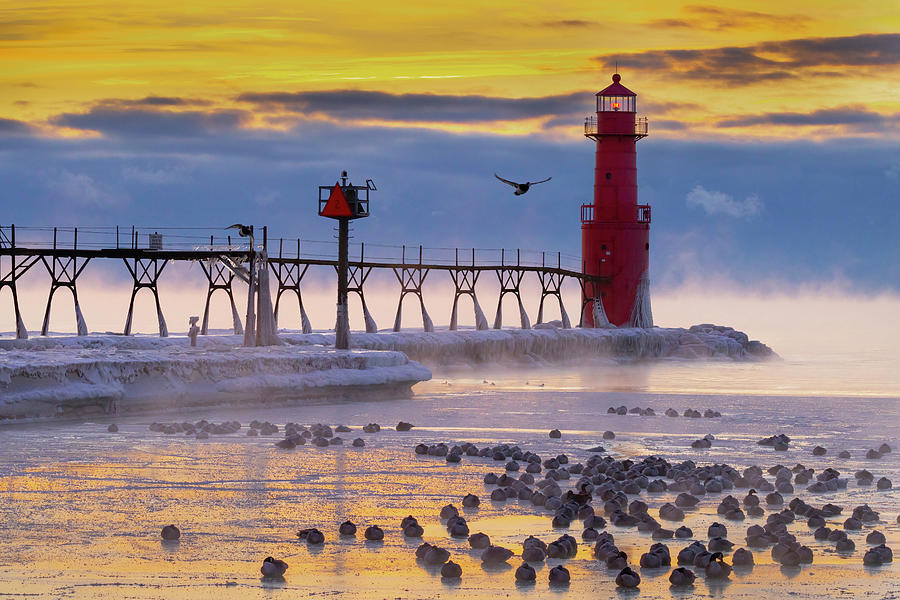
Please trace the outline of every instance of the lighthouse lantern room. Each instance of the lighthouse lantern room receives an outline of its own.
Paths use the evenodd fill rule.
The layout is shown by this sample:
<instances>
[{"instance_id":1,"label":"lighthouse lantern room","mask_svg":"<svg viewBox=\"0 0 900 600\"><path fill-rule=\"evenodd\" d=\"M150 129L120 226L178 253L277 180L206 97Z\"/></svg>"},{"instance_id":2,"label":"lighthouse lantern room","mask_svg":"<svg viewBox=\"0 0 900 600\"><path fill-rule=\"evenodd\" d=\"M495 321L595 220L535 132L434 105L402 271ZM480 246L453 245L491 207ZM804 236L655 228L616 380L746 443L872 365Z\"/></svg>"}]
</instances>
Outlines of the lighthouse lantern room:
<instances>
[{"instance_id":1,"label":"lighthouse lantern room","mask_svg":"<svg viewBox=\"0 0 900 600\"><path fill-rule=\"evenodd\" d=\"M586 327L604 326L609 323L616 326L652 327L649 292L649 240L650 206L637 204L636 142L646 136L648 131L647 118L636 118L636 94L621 84L621 76L617 73L612 76L613 84L596 94L596 115L586 118L584 135L596 143L593 202L582 206L582 257L584 274L599 276L599 282L585 285L583 297L583 322Z\"/></svg>"}]
</instances>

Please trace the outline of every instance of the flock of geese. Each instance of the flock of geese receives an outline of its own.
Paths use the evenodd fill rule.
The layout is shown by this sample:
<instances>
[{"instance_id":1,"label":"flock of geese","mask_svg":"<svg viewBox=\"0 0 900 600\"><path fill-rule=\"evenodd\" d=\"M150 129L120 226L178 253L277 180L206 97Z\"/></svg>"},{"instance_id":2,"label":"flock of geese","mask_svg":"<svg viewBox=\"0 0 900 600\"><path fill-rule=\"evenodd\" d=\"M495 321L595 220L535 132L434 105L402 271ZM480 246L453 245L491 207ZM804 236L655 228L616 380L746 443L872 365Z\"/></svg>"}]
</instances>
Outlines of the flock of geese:
<instances>
[{"instance_id":1,"label":"flock of geese","mask_svg":"<svg viewBox=\"0 0 900 600\"><path fill-rule=\"evenodd\" d=\"M765 518L765 522L747 527L742 548L728 539L728 526L717 522L708 527L706 543L695 539L675 553L676 566L668 576L672 586L691 586L700 574L708 580L726 580L735 569L753 569L755 553L769 551L773 560L787 569L814 562L814 551L787 527L804 518L814 540L834 542L837 554L852 556L856 546L849 534L882 520L879 514L866 504L854 507L842 524L828 524L843 513L845 508L829 503L817 507L795 496L785 507L785 495L795 494L795 486L804 486L812 495L846 488L848 481L837 469L828 467L818 472L799 463L793 469L779 464L765 471L756 465L739 470L726 464L700 466L690 460L674 464L657 455L638 460L612 458L601 446L588 450L593 454L583 463L571 463L566 453L546 458L515 445L479 446L466 442L415 445L414 454L443 457L448 464L461 462L463 457L488 458L503 464L503 474L487 473L483 480L495 505L513 499L529 502L551 514L553 528L568 529L579 519L582 523L581 541L593 546L592 555L614 574L617 587L637 588L642 580L638 569L671 568L674 558L664 540L695 538L693 530L683 525L671 530L663 524L682 522L687 512L717 494L747 489L741 500L730 494L720 499L716 513L724 520L739 524L747 518ZM438 515L452 539L466 539L485 566L504 564L517 555L523 560L513 574L518 585L528 585L538 578L534 565L549 559L568 559L577 555L579 542L568 533L549 543L531 535L524 540L520 553L492 543L487 533L470 531L465 518L453 504L447 504ZM350 432L350 427L317 424L307 427L288 422L283 432L290 445L276 444L281 449L309 443L315 446L334 446L335 432ZM440 569L442 579L462 578L462 567L451 559L451 552L424 541L414 552L418 563ZM606 530L607 521L618 528L634 527L651 535L654 542L636 561L616 546L614 535ZM150 429L168 434L233 433L242 428L238 422L153 424ZM862 563L875 567L892 562L892 551L880 530L869 531ZM259 568L264 578L282 578L289 567L285 561L268 556ZM873 474L864 469L854 473L857 486L888 490L893 484L884 476L875 483ZM425 530L411 514L399 523L405 539L422 538ZM663 503L654 514L640 496L676 491L675 501ZM569 570L561 563L550 568L547 576L551 585L567 585L571 578ZM325 543L326 535L315 527L298 531L298 539L313 547ZM759 440L758 444L783 451L791 442L789 436L778 434ZM266 435L280 431L275 424L253 421L248 435ZM338 536L351 539L359 533L356 524L346 520L337 527ZM367 541L382 541L386 535L380 527L372 524L362 533ZM461 500L463 510L477 508L482 502L476 493L466 493ZM893 452L887 443L870 450L864 455L872 461ZM162 528L163 541L178 541L182 532L173 524ZM649 409L610 408L610 412L646 415ZM366 433L380 432L380 425L371 423L362 428ZM408 432L414 425L401 421L394 429ZM826 449L816 445L811 454L818 457L828 453ZM615 433L607 430L602 436L605 441L615 440ZM684 416L698 418L702 414L690 408ZM559 440L563 433L555 428L548 437ZM693 447L708 447L714 436L701 438L708 444ZM707 411L706 418L722 416L714 411ZM849 457L844 450L837 457ZM774 484L765 475L774 476Z\"/></svg>"}]
</instances>

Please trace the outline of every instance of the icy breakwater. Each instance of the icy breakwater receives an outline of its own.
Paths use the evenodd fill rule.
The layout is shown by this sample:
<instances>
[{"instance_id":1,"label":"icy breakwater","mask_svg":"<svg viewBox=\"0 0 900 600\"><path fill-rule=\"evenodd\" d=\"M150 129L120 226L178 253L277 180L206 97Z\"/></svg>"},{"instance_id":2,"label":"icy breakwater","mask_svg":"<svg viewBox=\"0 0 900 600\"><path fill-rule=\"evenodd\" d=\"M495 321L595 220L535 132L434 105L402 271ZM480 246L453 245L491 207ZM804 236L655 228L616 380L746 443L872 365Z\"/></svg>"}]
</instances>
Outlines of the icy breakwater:
<instances>
[{"instance_id":1,"label":"icy breakwater","mask_svg":"<svg viewBox=\"0 0 900 600\"><path fill-rule=\"evenodd\" d=\"M263 348L241 348L239 338L228 336L204 338L199 347L191 348L185 338L152 339L111 336L89 336L77 338L47 338L22 341L0 340L0 421L11 419L61 417L97 413L155 411L214 404L282 402L292 400L335 399L363 394L369 398L384 394L409 393L412 385L431 378L431 372L402 353L394 351L365 351L342 352L320 347L291 345Z\"/></svg>"},{"instance_id":2,"label":"icy breakwater","mask_svg":"<svg viewBox=\"0 0 900 600\"><path fill-rule=\"evenodd\" d=\"M531 329L441 331L431 333L415 332L382 332L375 334L356 333L351 337L354 347L367 349L404 352L411 359L432 366L481 363L550 363L597 358L606 358L618 360L645 360L666 359L751 361L772 358L777 356L769 347L732 328L708 324L698 325L688 328L608 329L564 329L549 324ZM309 334L304 335L282 335L289 343L299 343L333 344L333 334Z\"/></svg>"},{"instance_id":3,"label":"icy breakwater","mask_svg":"<svg viewBox=\"0 0 900 600\"><path fill-rule=\"evenodd\" d=\"M95 413L155 411L215 404L278 402L315 399L333 400L349 396L409 393L414 384L431 378L430 366L477 364L548 364L595 359L630 360L758 360L775 356L768 347L731 328L704 324L690 328L608 329L562 329L551 324L528 330L353 333L351 352L333 350L334 333L301 334L281 332L282 346L243 349L240 336L226 335L201 337L198 347L192 348L185 337L158 338L105 335L0 340L0 420L70 416Z\"/></svg>"}]
</instances>

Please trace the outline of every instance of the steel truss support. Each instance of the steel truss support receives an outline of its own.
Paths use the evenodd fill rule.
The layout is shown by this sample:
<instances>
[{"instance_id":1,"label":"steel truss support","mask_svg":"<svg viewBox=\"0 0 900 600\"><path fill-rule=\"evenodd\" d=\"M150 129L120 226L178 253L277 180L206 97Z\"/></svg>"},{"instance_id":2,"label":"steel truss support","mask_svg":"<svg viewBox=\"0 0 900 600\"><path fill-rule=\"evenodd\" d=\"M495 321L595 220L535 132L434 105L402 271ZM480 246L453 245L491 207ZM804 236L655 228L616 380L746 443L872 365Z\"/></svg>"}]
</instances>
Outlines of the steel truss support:
<instances>
[{"instance_id":1,"label":"steel truss support","mask_svg":"<svg viewBox=\"0 0 900 600\"><path fill-rule=\"evenodd\" d=\"M425 307L422 289L423 284L429 272L428 268L422 268L422 246L419 246L419 265L407 265L405 259L405 247L404 245L401 266L392 268L401 288L396 315L392 331L399 332L401 327L403 301L407 294L413 294L417 296L420 304L423 323L424 332L434 332L433 323Z\"/></svg>"},{"instance_id":2,"label":"steel truss support","mask_svg":"<svg viewBox=\"0 0 900 600\"><path fill-rule=\"evenodd\" d=\"M489 327L487 320L479 303L475 292L475 288L480 272L472 269L461 268L457 270L451 270L450 274L454 284L455 290L452 308L450 325L449 329L453 331L457 330L458 326L458 307L459 299L464 295L472 297L475 319L476 330L487 330Z\"/></svg>"},{"instance_id":3,"label":"steel truss support","mask_svg":"<svg viewBox=\"0 0 900 600\"><path fill-rule=\"evenodd\" d=\"M39 256L17 256L13 253L0 257L0 293L4 288L9 288L12 295L14 315L16 323L16 339L28 339L28 333L21 315L18 299L16 282L21 277L33 266L38 262ZM0 247L15 250L16 246L15 225L8 227L9 234L0 227ZM9 260L4 268L4 260L7 256Z\"/></svg>"},{"instance_id":4,"label":"steel truss support","mask_svg":"<svg viewBox=\"0 0 900 600\"><path fill-rule=\"evenodd\" d=\"M549 296L553 296L557 299L559 306L563 328L571 328L571 324L569 318L565 309L561 294L561 289L565 276L559 273L544 271L537 272L541 285L542 289L537 320L538 325L543 323L543 312L545 299Z\"/></svg>"},{"instance_id":5,"label":"steel truss support","mask_svg":"<svg viewBox=\"0 0 900 600\"><path fill-rule=\"evenodd\" d=\"M169 260L164 259L148 258L123 258L125 264L133 278L133 289L129 304L124 331L124 335L131 335L135 296L140 289L149 289L154 297L156 305L160 337L168 337L168 331L161 307L158 291L158 279Z\"/></svg>"},{"instance_id":6,"label":"steel truss support","mask_svg":"<svg viewBox=\"0 0 900 600\"><path fill-rule=\"evenodd\" d=\"M312 332L312 327L304 306L300 286L301 282L309 267L309 264L292 263L276 261L274 262L270 260L269 263L278 283L274 312L275 323L277 327L281 295L287 292L293 292L297 297L301 319L301 327L304 334ZM279 240L279 259L283 258L283 240ZM300 258L300 240L297 239L297 258Z\"/></svg>"},{"instance_id":7,"label":"steel truss support","mask_svg":"<svg viewBox=\"0 0 900 600\"><path fill-rule=\"evenodd\" d=\"M376 324L370 313L366 303L363 288L364 284L374 267L364 265L364 244L361 244L361 248L360 261L355 264L351 262L348 265L348 293L356 293L359 297L363 308L364 318L367 333L377 333L378 329Z\"/></svg>"},{"instance_id":8,"label":"steel truss support","mask_svg":"<svg viewBox=\"0 0 900 600\"><path fill-rule=\"evenodd\" d=\"M76 321L77 336L87 336L88 330L80 306L77 294L76 280L90 261L90 258L46 256L41 255L40 259L46 268L51 278L51 285L41 331L42 336L48 335L52 301L57 290L61 288L69 289L73 296Z\"/></svg>"},{"instance_id":9,"label":"steel truss support","mask_svg":"<svg viewBox=\"0 0 900 600\"><path fill-rule=\"evenodd\" d=\"M455 290L449 330L454 331L458 329L458 305L460 297L464 295L472 297L475 316L475 324L477 330L486 330L489 328L487 320L481 308L476 296L475 287L481 271L476 270L472 268L460 267L449 271L454 284ZM472 253L472 265L474 268L475 260L475 252L473 248ZM456 263L458 264L458 249Z\"/></svg>"},{"instance_id":10,"label":"steel truss support","mask_svg":"<svg viewBox=\"0 0 900 600\"><path fill-rule=\"evenodd\" d=\"M243 335L244 331L243 325L235 303L233 292L233 285L234 274L230 267L220 260L215 258L200 262L201 267L208 281L208 292L206 298L201 328L200 335L208 335L209 318L211 298L216 291L220 290L224 291L230 300L233 322L233 331L235 335Z\"/></svg>"},{"instance_id":11,"label":"steel truss support","mask_svg":"<svg viewBox=\"0 0 900 600\"><path fill-rule=\"evenodd\" d=\"M521 297L521 282L524 277L525 271L518 267L519 261L519 252L517 249L517 266L506 267L504 263L505 255L505 251L501 249L501 267L495 271L498 277L500 288L497 310L494 323L494 329L502 329L502 305L503 297L508 293L514 294L517 300L520 315L521 329L531 329L530 322L524 307Z\"/></svg>"}]
</instances>

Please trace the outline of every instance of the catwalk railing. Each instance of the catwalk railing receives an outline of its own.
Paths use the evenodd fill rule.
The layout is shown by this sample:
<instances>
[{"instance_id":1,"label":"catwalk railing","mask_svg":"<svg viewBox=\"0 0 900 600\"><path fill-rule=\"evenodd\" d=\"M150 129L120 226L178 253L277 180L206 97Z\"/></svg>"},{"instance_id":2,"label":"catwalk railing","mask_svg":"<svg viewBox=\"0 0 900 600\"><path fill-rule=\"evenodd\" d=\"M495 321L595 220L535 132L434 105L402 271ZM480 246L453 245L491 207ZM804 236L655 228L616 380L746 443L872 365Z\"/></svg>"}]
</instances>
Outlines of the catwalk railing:
<instances>
[{"instance_id":1,"label":"catwalk railing","mask_svg":"<svg viewBox=\"0 0 900 600\"><path fill-rule=\"evenodd\" d=\"M67 288L73 295L79 336L87 333L77 294L77 280L90 261L98 259L122 259L132 279L133 286L123 333L131 334L135 299L139 291L147 288L155 298L160 336L168 335L159 297L158 282L169 261L199 261L208 283L201 333L207 332L210 300L214 292L221 290L230 297L235 333L243 329L233 296L234 279L253 254L272 270L277 286L274 309L276 322L284 293L296 294L304 333L312 330L302 301L301 282L311 266L337 268L337 241L269 238L267 227L258 228L252 249L250 238L224 234L222 228L178 227L28 227L0 226L0 290L11 288L18 337L28 337L18 303L17 281L36 264L42 263L52 279L41 331L44 336L48 333L53 296L58 289ZM373 270L392 270L401 288L393 330L400 330L403 300L411 293L418 299L425 331L434 329L424 304L423 285L430 272L448 272L455 290L449 328L457 329L459 299L464 296L472 297L477 329L489 327L474 290L479 279L486 270L494 273L500 285L494 328L502 327L502 300L509 293L518 300L521 327L531 327L522 300L522 281L527 274L534 273L542 287L537 323L543 322L545 300L552 296L557 300L564 328L571 326L562 300L561 287L566 277L578 281L585 297L591 297L604 278L586 274L579 257L558 252L496 248L453 248L359 243L350 245L350 292L360 296L368 332L378 330L365 302L364 285ZM581 302L581 323L587 302Z\"/></svg>"}]
</instances>

